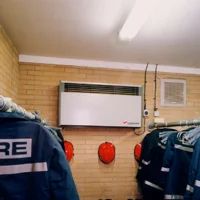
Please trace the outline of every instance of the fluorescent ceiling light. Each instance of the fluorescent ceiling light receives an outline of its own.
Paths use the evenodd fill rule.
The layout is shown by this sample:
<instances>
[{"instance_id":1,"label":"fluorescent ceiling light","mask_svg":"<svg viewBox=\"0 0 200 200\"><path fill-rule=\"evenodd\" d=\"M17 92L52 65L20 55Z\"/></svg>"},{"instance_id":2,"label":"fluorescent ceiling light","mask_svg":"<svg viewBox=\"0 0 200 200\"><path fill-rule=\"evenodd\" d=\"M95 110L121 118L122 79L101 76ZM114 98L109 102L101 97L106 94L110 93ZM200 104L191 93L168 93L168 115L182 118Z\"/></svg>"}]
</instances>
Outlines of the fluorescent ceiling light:
<instances>
[{"instance_id":1,"label":"fluorescent ceiling light","mask_svg":"<svg viewBox=\"0 0 200 200\"><path fill-rule=\"evenodd\" d=\"M127 19L125 23L119 33L119 36L121 40L132 40L138 33L142 27L148 19L151 16L155 9L161 1L162 0L136 0L136 3L133 9Z\"/></svg>"}]
</instances>

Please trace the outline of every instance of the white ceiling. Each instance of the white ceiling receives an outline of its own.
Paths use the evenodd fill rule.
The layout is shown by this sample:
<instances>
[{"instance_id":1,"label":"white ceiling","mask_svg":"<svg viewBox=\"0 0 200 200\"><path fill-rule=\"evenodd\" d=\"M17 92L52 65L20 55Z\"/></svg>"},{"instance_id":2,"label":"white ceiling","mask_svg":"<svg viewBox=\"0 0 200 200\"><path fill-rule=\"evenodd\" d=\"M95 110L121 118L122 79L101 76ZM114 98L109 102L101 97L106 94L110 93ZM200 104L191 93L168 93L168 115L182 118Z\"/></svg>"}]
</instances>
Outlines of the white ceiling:
<instances>
[{"instance_id":1,"label":"white ceiling","mask_svg":"<svg viewBox=\"0 0 200 200\"><path fill-rule=\"evenodd\" d=\"M135 3L135 0L0 0L0 23L13 41L17 48L20 54L43 56L48 56L66 58L73 58L135 63L146 63L181 66L187 66L196 67L200 66L200 27L199 23L200 19L200 0L163 0L162 4L143 27L137 37L129 43L121 43L117 38L118 33Z\"/></svg>"}]
</instances>

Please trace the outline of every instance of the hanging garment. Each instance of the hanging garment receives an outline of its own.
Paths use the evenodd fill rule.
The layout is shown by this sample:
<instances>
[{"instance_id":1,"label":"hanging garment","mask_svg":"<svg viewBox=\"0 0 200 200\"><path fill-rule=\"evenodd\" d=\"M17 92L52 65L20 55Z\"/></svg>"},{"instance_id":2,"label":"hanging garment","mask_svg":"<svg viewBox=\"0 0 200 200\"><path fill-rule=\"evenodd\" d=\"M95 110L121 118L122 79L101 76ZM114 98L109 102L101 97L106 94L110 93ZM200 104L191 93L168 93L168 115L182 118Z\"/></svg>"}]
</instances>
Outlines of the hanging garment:
<instances>
[{"instance_id":1,"label":"hanging garment","mask_svg":"<svg viewBox=\"0 0 200 200\"><path fill-rule=\"evenodd\" d=\"M149 187L144 187L143 192L143 196L142 200L163 200L164 198L163 190L153 189Z\"/></svg>"},{"instance_id":2,"label":"hanging garment","mask_svg":"<svg viewBox=\"0 0 200 200\"><path fill-rule=\"evenodd\" d=\"M64 138L60 130L58 129L55 131L57 132L57 136L60 138L59 142L63 150L65 151L64 140Z\"/></svg>"},{"instance_id":3,"label":"hanging garment","mask_svg":"<svg viewBox=\"0 0 200 200\"><path fill-rule=\"evenodd\" d=\"M27 121L22 117L16 114L6 113L0 113L0 199L5 200L79 200L79 197L76 188L69 165L65 157L65 155L59 143L51 133L39 123Z\"/></svg>"},{"instance_id":4,"label":"hanging garment","mask_svg":"<svg viewBox=\"0 0 200 200\"><path fill-rule=\"evenodd\" d=\"M167 141L166 148L164 155L163 160L161 171L160 182L162 188L165 188L171 165L172 161L173 163L173 159L174 145L177 138L177 132L176 132L174 133L173 133L169 136Z\"/></svg>"},{"instance_id":5,"label":"hanging garment","mask_svg":"<svg viewBox=\"0 0 200 200\"><path fill-rule=\"evenodd\" d=\"M171 129L166 128L164 129L157 129L146 135L143 141L142 142L142 150L139 168L136 178L137 178L139 184L142 191L143 197L145 199L151 199L151 195L153 199L163 199L164 191L163 193L163 188L161 188L159 184L160 184L159 176L162 165L162 162L164 154L165 148L164 144L162 144L159 138L159 133L162 132L173 132L177 130Z\"/></svg>"},{"instance_id":6,"label":"hanging garment","mask_svg":"<svg viewBox=\"0 0 200 200\"><path fill-rule=\"evenodd\" d=\"M185 200L200 200L200 138L198 138L194 146L194 153L193 153L190 167L189 171L188 184L186 188L186 191L184 197Z\"/></svg>"},{"instance_id":7,"label":"hanging garment","mask_svg":"<svg viewBox=\"0 0 200 200\"><path fill-rule=\"evenodd\" d=\"M188 143L191 145L194 145L199 137L200 137L200 128L198 127L194 128L187 129L189 130L187 134L185 134L183 138L185 142L186 140L187 142Z\"/></svg>"},{"instance_id":8,"label":"hanging garment","mask_svg":"<svg viewBox=\"0 0 200 200\"><path fill-rule=\"evenodd\" d=\"M161 200L164 199L164 191L160 184L160 175L161 171L160 170L162 166L162 162L164 154L165 148L164 144L159 143L159 145L158 145L152 149L151 154L152 155L150 163L149 163L145 173L146 173L144 182L143 187L143 195L144 199L151 200L157 199ZM150 198L151 197L153 198Z\"/></svg>"},{"instance_id":9,"label":"hanging garment","mask_svg":"<svg viewBox=\"0 0 200 200\"><path fill-rule=\"evenodd\" d=\"M174 199L172 200L184 199L184 195L186 188L188 180L188 176L189 168L190 165L193 152L193 146L187 144L186 145L184 141L180 141L178 138L178 134L175 133L170 135L167 142L165 154L164 153L163 165L161 169L162 174L161 175L161 185L163 185L164 189L164 195L165 193L164 199L169 200Z\"/></svg>"},{"instance_id":10,"label":"hanging garment","mask_svg":"<svg viewBox=\"0 0 200 200\"><path fill-rule=\"evenodd\" d=\"M151 138L150 134L147 134L144 138L142 142L142 148L139 164L138 171L136 177L136 178L141 189L142 189L143 185L145 179L146 169L149 163L149 155L148 156L150 149L149 145L151 144L150 142ZM147 159L148 161L146 161Z\"/></svg>"},{"instance_id":11,"label":"hanging garment","mask_svg":"<svg viewBox=\"0 0 200 200\"><path fill-rule=\"evenodd\" d=\"M47 128L55 137L61 146L64 152L65 152L64 141L63 135L62 134L60 130L59 129L55 129L51 127L47 126L44 127Z\"/></svg>"}]
</instances>

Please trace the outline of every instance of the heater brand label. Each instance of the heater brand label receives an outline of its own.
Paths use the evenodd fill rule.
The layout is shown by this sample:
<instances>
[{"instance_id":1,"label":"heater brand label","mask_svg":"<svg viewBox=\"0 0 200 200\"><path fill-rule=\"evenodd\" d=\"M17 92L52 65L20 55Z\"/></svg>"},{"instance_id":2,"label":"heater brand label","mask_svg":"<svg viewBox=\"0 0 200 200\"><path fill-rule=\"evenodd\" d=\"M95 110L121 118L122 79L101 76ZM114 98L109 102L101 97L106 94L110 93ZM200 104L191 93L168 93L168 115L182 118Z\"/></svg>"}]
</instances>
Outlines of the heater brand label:
<instances>
[{"instance_id":1,"label":"heater brand label","mask_svg":"<svg viewBox=\"0 0 200 200\"><path fill-rule=\"evenodd\" d=\"M139 125L139 122L135 122L123 121L123 124L126 125Z\"/></svg>"}]
</instances>

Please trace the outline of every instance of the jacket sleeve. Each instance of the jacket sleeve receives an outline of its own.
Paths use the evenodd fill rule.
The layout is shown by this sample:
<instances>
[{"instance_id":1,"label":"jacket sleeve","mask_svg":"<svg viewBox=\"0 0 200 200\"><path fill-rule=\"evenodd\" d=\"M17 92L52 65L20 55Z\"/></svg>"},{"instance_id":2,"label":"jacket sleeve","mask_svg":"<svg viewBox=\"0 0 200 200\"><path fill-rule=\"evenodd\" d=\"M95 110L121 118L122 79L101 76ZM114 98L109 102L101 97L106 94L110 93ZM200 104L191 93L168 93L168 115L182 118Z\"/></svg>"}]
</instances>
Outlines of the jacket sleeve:
<instances>
[{"instance_id":1,"label":"jacket sleeve","mask_svg":"<svg viewBox=\"0 0 200 200\"><path fill-rule=\"evenodd\" d=\"M200 200L200 160L198 155L198 164L197 168L196 175L194 183L194 185L193 198L191 199L196 200ZM188 193L189 188L189 184L188 184L186 193L187 191ZM192 191L193 190L189 191L192 197ZM199 155L200 153L200 152L198 153ZM199 144L200 146L200 143Z\"/></svg>"},{"instance_id":2,"label":"jacket sleeve","mask_svg":"<svg viewBox=\"0 0 200 200\"><path fill-rule=\"evenodd\" d=\"M49 170L49 181L51 193L53 197L52 199L55 200L79 200L79 196L76 187L70 168L70 167L66 158L64 152L61 147L57 140L51 135L50 136L52 140L52 153L50 161Z\"/></svg>"},{"instance_id":3,"label":"jacket sleeve","mask_svg":"<svg viewBox=\"0 0 200 200\"><path fill-rule=\"evenodd\" d=\"M164 155L163 162L161 170L160 184L164 189L167 181L167 179L168 175L170 170L170 168L173 162L174 154L174 142L176 141L174 141L177 134L176 133L172 133L169 137L167 141L166 148Z\"/></svg>"},{"instance_id":4,"label":"jacket sleeve","mask_svg":"<svg viewBox=\"0 0 200 200\"><path fill-rule=\"evenodd\" d=\"M189 172L188 182L185 194L184 199L187 200L191 199L200 200L200 169L199 171L200 165L200 139L198 139L194 147L194 151L193 153L190 167Z\"/></svg>"},{"instance_id":5,"label":"jacket sleeve","mask_svg":"<svg viewBox=\"0 0 200 200\"><path fill-rule=\"evenodd\" d=\"M142 142L142 148L141 155L139 163L138 174L137 172L136 178L138 182L140 185L141 187L143 184L146 176L148 165L150 164L150 160L151 146L152 145L150 139L150 134L149 134L147 135L146 135Z\"/></svg>"}]
</instances>

